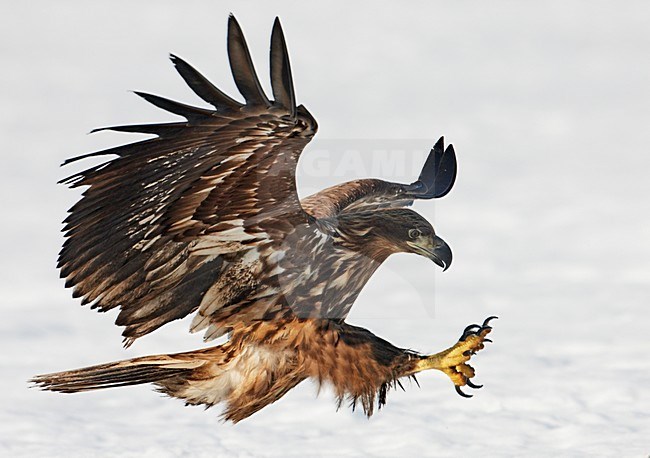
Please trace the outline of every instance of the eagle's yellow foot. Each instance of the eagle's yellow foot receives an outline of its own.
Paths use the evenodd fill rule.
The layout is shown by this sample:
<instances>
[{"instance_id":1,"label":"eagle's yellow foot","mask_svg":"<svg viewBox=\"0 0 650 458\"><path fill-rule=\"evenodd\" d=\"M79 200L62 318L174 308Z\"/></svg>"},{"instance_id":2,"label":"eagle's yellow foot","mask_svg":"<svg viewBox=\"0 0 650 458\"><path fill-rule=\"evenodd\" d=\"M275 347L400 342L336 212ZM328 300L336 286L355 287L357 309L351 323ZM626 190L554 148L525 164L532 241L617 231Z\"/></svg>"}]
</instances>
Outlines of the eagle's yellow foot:
<instances>
[{"instance_id":1,"label":"eagle's yellow foot","mask_svg":"<svg viewBox=\"0 0 650 458\"><path fill-rule=\"evenodd\" d=\"M477 389L482 387L471 382L471 378L475 375L474 369L467 363L473 354L484 348L484 342L492 342L485 337L493 329L489 326L489 322L497 317L493 316L488 318L480 325L474 324L466 327L458 342L453 346L441 352L428 356L424 356L418 362L413 373L429 369L437 369L447 374L454 384L458 394L464 397L472 397L472 395L465 394L460 387L467 385L468 387Z\"/></svg>"}]
</instances>

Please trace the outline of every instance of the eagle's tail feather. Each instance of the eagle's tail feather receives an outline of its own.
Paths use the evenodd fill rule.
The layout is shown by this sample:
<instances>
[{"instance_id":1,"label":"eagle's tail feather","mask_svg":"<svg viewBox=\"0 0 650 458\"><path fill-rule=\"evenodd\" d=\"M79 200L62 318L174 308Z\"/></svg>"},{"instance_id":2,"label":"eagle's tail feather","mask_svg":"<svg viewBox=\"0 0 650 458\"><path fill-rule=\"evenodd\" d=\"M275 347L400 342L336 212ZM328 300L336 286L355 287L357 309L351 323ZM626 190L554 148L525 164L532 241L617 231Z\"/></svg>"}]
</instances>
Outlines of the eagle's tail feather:
<instances>
[{"instance_id":1,"label":"eagle's tail feather","mask_svg":"<svg viewBox=\"0 0 650 458\"><path fill-rule=\"evenodd\" d=\"M98 365L79 369L35 376L30 382L45 390L67 393L72 393L100 389L158 382L175 377L186 375L197 367L197 361L179 360L167 355L144 357Z\"/></svg>"},{"instance_id":2,"label":"eagle's tail feather","mask_svg":"<svg viewBox=\"0 0 650 458\"><path fill-rule=\"evenodd\" d=\"M209 407L222 402L226 403L222 418L236 422L243 419L280 398L288 391L307 377L290 353L283 351L274 352L265 347L240 342L236 349L231 346L224 350L224 345L176 354L148 356L55 373L35 376L31 381L35 386L45 390L66 393L73 393L108 388L151 383L156 386L157 391L182 400L188 405L202 405Z\"/></svg>"}]
</instances>

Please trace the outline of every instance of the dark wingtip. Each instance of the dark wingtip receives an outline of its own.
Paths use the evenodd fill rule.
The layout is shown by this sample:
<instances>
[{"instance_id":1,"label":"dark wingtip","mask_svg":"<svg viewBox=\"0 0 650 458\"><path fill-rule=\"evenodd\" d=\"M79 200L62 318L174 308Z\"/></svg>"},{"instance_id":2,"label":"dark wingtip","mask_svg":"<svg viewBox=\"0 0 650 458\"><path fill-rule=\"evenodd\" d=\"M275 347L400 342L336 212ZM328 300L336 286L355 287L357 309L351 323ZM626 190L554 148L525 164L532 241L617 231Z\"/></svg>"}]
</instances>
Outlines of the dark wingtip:
<instances>
[{"instance_id":1,"label":"dark wingtip","mask_svg":"<svg viewBox=\"0 0 650 458\"><path fill-rule=\"evenodd\" d=\"M457 165L455 151L451 143L445 150L444 145L444 137L440 137L431 150L425 162L418 180L410 185L406 191L411 191L414 198L421 199L439 198L445 196L452 188L455 182L457 171Z\"/></svg>"},{"instance_id":2,"label":"dark wingtip","mask_svg":"<svg viewBox=\"0 0 650 458\"><path fill-rule=\"evenodd\" d=\"M214 112L212 111L188 105L156 95L139 91L131 91L136 95L142 98L148 102L159 108L169 112L183 117L191 122L208 118L212 116Z\"/></svg>"},{"instance_id":3,"label":"dark wingtip","mask_svg":"<svg viewBox=\"0 0 650 458\"><path fill-rule=\"evenodd\" d=\"M214 85L196 69L183 59L172 53L170 53L169 57L176 70L193 92L202 99L212 105L218 110L235 109L239 109L242 105L224 93Z\"/></svg>"},{"instance_id":4,"label":"dark wingtip","mask_svg":"<svg viewBox=\"0 0 650 458\"><path fill-rule=\"evenodd\" d=\"M236 24L238 27L238 22L233 12L230 12L228 15L228 30L230 30L230 27L232 23Z\"/></svg>"},{"instance_id":5,"label":"dark wingtip","mask_svg":"<svg viewBox=\"0 0 650 458\"><path fill-rule=\"evenodd\" d=\"M241 32L241 28L236 18L232 12L230 12L228 18L228 31L229 35L231 33L231 29L234 30L235 28L240 30Z\"/></svg>"},{"instance_id":6,"label":"dark wingtip","mask_svg":"<svg viewBox=\"0 0 650 458\"><path fill-rule=\"evenodd\" d=\"M274 23L271 36L270 57L270 72L273 95L276 103L289 110L292 117L295 117L296 111L296 103L292 75L286 42L279 18L280 17L276 17Z\"/></svg>"},{"instance_id":7,"label":"dark wingtip","mask_svg":"<svg viewBox=\"0 0 650 458\"><path fill-rule=\"evenodd\" d=\"M266 96L258 79L243 32L238 22L231 12L228 22L228 27L227 46L231 69L236 86L246 101L247 105L255 105L270 106L270 102Z\"/></svg>"},{"instance_id":8,"label":"dark wingtip","mask_svg":"<svg viewBox=\"0 0 650 458\"><path fill-rule=\"evenodd\" d=\"M90 133L110 130L111 131L131 133L135 133L150 134L162 137L170 136L176 134L186 126L186 123L182 122L177 122L175 123L142 124L130 125L106 126L93 129Z\"/></svg>"},{"instance_id":9,"label":"dark wingtip","mask_svg":"<svg viewBox=\"0 0 650 458\"><path fill-rule=\"evenodd\" d=\"M103 151L90 153L66 159L62 162L60 166L62 167L75 162L91 157L103 155L105 154ZM73 176L61 180L56 183L63 184L68 183L70 178L74 178L78 175L73 175Z\"/></svg>"},{"instance_id":10,"label":"dark wingtip","mask_svg":"<svg viewBox=\"0 0 650 458\"><path fill-rule=\"evenodd\" d=\"M179 63L179 61L183 61L184 60L177 55L172 53L169 53L169 56L168 56L170 60L175 67L178 67Z\"/></svg>"}]
</instances>

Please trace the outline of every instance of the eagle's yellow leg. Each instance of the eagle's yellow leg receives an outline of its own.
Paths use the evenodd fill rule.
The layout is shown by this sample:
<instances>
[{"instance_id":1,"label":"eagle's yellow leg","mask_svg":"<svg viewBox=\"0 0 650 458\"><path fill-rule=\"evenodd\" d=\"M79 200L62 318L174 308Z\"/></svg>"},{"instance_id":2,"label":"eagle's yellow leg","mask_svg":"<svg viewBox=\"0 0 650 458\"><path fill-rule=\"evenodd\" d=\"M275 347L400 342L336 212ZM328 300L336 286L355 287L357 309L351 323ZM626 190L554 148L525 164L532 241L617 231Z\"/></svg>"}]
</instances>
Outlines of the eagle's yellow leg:
<instances>
[{"instance_id":1,"label":"eagle's yellow leg","mask_svg":"<svg viewBox=\"0 0 650 458\"><path fill-rule=\"evenodd\" d=\"M484 321L483 325L471 325L466 328L458 342L453 346L436 354L424 356L417 362L412 372L412 374L425 370L434 369L444 372L451 380L454 383L457 393L464 397L471 397L471 395L466 395L459 388L466 385L472 388L479 388L482 386L473 384L470 379L474 377L476 371L467 363L475 353L484 348L484 342L492 342L485 337L490 333L492 328L489 326L489 322L497 317L490 317Z\"/></svg>"}]
</instances>

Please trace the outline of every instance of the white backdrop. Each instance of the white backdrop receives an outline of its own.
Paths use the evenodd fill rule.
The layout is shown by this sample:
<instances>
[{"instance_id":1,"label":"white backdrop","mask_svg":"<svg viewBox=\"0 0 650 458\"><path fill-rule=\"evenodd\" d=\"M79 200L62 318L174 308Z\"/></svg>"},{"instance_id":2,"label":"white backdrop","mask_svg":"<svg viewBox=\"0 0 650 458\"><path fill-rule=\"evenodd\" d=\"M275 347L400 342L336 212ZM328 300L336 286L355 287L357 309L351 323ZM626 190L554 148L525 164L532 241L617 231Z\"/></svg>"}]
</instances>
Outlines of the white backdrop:
<instances>
[{"instance_id":1,"label":"white backdrop","mask_svg":"<svg viewBox=\"0 0 650 458\"><path fill-rule=\"evenodd\" d=\"M454 2L332 2L320 7L304 2L59 1L4 2L0 8L2 170L0 182L2 205L0 284L0 456L407 456L646 456L650 451L650 341L647 330L650 286L650 128L650 8L644 1ZM367 175L410 182L430 146L442 134L457 147L460 171L454 191L439 202L418 202L416 209L429 218L454 251L454 265L444 274L426 259L405 255L392 257L369 282L348 319L401 346L431 352L453 343L465 325L496 313L494 345L476 358L477 381L486 385L471 401L457 396L447 378L435 372L420 375L420 385L389 394L388 405L368 422L360 412L335 411L332 395L306 382L273 405L236 426L218 422L218 409L186 408L143 387L68 396L26 389L31 375L145 354L180 351L204 346L199 335L187 334L188 321L174 323L122 351L114 314L102 315L80 307L58 277L54 260L62 242L60 221L79 194L54 183L72 171L57 168L65 158L132 140L127 134L84 134L97 126L170 120L174 118L128 93L127 89L143 90L197 104L167 59L168 51L187 59L227 92L236 94L227 65L225 42L227 15L231 10L239 18L266 88L268 42L274 16L281 16L291 55L298 101L306 105L321 124L319 134L304 154L298 175L303 196L325 185Z\"/></svg>"}]
</instances>

